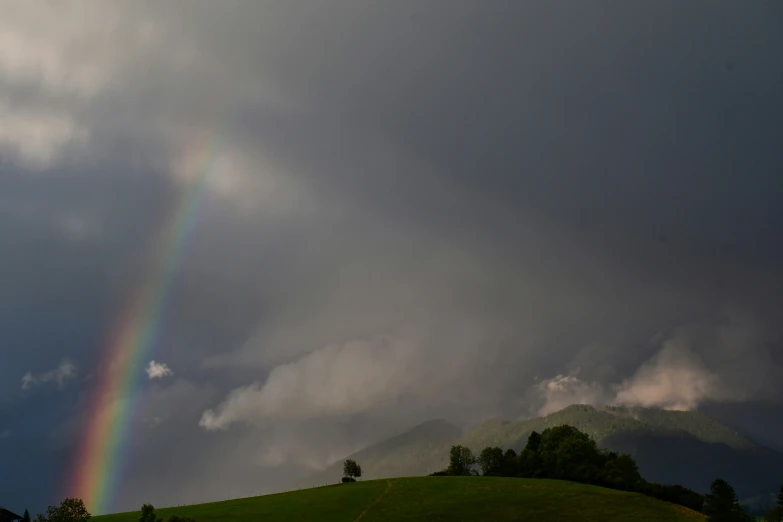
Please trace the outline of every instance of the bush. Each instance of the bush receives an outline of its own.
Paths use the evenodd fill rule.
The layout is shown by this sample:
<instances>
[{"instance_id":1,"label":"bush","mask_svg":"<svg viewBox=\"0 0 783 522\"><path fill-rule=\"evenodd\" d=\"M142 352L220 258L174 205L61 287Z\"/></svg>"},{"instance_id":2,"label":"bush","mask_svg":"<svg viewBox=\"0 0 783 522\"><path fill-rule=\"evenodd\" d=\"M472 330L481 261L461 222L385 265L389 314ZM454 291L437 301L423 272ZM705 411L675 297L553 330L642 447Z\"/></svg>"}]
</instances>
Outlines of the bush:
<instances>
[{"instance_id":1,"label":"bush","mask_svg":"<svg viewBox=\"0 0 783 522\"><path fill-rule=\"evenodd\" d=\"M341 479L343 483L345 483L356 482L356 480L354 478L350 477L344 477Z\"/></svg>"},{"instance_id":2,"label":"bush","mask_svg":"<svg viewBox=\"0 0 783 522\"><path fill-rule=\"evenodd\" d=\"M430 476L449 476L452 474L447 470L442 470L434 472L430 474L428 475Z\"/></svg>"}]
</instances>

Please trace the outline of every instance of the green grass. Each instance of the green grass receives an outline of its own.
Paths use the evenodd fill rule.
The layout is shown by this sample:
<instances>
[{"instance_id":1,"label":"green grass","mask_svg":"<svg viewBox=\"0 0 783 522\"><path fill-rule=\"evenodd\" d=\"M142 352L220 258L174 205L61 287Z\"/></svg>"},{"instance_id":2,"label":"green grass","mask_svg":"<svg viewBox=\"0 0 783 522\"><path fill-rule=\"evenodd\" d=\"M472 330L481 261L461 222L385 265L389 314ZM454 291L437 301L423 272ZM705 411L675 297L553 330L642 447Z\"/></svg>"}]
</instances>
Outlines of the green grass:
<instances>
[{"instance_id":1,"label":"green grass","mask_svg":"<svg viewBox=\"0 0 783 522\"><path fill-rule=\"evenodd\" d=\"M329 522L454 521L532 521L541 522L578 520L582 522L626 521L641 522L703 522L706 517L688 509L637 494L555 480L479 477L416 477L365 481L244 499L175 508L157 509L158 516L166 517L175 514L195 517L196 522L312 521ZM94 517L97 522L138 522L139 511Z\"/></svg>"}]
</instances>

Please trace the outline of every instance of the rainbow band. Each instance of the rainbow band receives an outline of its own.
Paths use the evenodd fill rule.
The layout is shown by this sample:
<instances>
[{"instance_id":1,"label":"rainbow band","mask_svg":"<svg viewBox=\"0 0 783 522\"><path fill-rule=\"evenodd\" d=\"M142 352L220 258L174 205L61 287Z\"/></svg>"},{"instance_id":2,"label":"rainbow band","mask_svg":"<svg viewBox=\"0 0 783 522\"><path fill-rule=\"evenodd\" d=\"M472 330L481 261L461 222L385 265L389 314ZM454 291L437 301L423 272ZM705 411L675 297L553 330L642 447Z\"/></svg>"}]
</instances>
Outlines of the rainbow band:
<instances>
[{"instance_id":1,"label":"rainbow band","mask_svg":"<svg viewBox=\"0 0 783 522\"><path fill-rule=\"evenodd\" d=\"M82 440L74 473L68 485L69 495L82 499L92 514L106 514L112 507L112 503L125 460L125 450L131 431L132 423L139 406L139 389L144 381L144 365L156 348L165 310L178 265L198 218L198 213L205 195L207 178L214 164L216 144L214 139L209 139L209 146L197 147L202 153L197 161L202 167L169 216L155 245L154 254L158 261L146 282L135 294L122 315L99 368L102 373L93 394L86 434Z\"/></svg>"}]
</instances>

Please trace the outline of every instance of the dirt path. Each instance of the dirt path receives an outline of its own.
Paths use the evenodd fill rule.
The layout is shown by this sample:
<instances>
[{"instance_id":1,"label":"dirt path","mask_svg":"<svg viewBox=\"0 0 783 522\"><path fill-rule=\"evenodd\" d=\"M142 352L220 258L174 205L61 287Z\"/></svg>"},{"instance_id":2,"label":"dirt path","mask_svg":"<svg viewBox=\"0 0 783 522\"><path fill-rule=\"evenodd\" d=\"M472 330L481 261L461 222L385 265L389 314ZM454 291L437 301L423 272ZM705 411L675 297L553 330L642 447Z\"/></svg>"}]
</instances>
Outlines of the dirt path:
<instances>
[{"instance_id":1,"label":"dirt path","mask_svg":"<svg viewBox=\"0 0 783 522\"><path fill-rule=\"evenodd\" d=\"M389 492L392 487L392 481L387 479L387 487L383 493L374 501L356 518L354 522L359 522L368 512L371 508L375 505Z\"/></svg>"}]
</instances>

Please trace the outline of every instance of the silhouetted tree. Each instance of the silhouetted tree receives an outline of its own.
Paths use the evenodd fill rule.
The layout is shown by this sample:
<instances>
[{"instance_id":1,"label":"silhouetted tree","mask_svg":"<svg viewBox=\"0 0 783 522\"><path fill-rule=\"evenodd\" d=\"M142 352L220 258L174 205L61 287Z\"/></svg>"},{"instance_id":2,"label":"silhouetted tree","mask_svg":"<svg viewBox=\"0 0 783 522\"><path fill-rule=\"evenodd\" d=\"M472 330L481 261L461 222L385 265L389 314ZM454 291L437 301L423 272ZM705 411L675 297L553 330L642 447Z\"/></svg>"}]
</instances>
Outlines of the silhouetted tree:
<instances>
[{"instance_id":1,"label":"silhouetted tree","mask_svg":"<svg viewBox=\"0 0 783 522\"><path fill-rule=\"evenodd\" d=\"M478 464L482 471L482 474L486 476L499 476L504 462L504 457L503 450L498 447L487 447L483 449L478 458Z\"/></svg>"},{"instance_id":2,"label":"silhouetted tree","mask_svg":"<svg viewBox=\"0 0 783 522\"><path fill-rule=\"evenodd\" d=\"M649 483L643 480L638 485L636 491L648 496L687 507L695 511L702 511L704 504L704 496L694 491L679 485L663 485L655 483Z\"/></svg>"},{"instance_id":3,"label":"silhouetted tree","mask_svg":"<svg viewBox=\"0 0 783 522\"><path fill-rule=\"evenodd\" d=\"M599 484L618 489L630 491L636 490L642 480L638 467L635 461L630 455L624 454L619 455L613 452L610 452L604 455L605 461L598 475L598 480Z\"/></svg>"},{"instance_id":4,"label":"silhouetted tree","mask_svg":"<svg viewBox=\"0 0 783 522\"><path fill-rule=\"evenodd\" d=\"M504 477L512 477L517 475L518 465L518 457L516 452L512 449L507 449L503 456L503 461L500 472L500 475Z\"/></svg>"},{"instance_id":5,"label":"silhouetted tree","mask_svg":"<svg viewBox=\"0 0 783 522\"><path fill-rule=\"evenodd\" d=\"M356 478L361 477L362 473L361 467L357 464L355 460L351 459L346 459L344 465L343 476L351 478Z\"/></svg>"},{"instance_id":6,"label":"silhouetted tree","mask_svg":"<svg viewBox=\"0 0 783 522\"><path fill-rule=\"evenodd\" d=\"M525 448L518 457L518 476L525 478L537 478L543 476L543 472L541 464L541 460L538 452L527 448Z\"/></svg>"},{"instance_id":7,"label":"silhouetted tree","mask_svg":"<svg viewBox=\"0 0 783 522\"><path fill-rule=\"evenodd\" d=\"M765 515L765 522L783 522L783 486L782 484L776 500L776 505L769 509Z\"/></svg>"},{"instance_id":8,"label":"silhouetted tree","mask_svg":"<svg viewBox=\"0 0 783 522\"><path fill-rule=\"evenodd\" d=\"M447 469L450 475L457 475L461 476L474 474L473 469L476 463L476 459L471 450L465 446L459 445L451 446L450 455L450 462Z\"/></svg>"},{"instance_id":9,"label":"silhouetted tree","mask_svg":"<svg viewBox=\"0 0 783 522\"><path fill-rule=\"evenodd\" d=\"M139 522L161 522L164 520L156 515L154 511L154 507L150 504L144 504L141 509L141 515L139 518Z\"/></svg>"},{"instance_id":10,"label":"silhouetted tree","mask_svg":"<svg viewBox=\"0 0 783 522\"><path fill-rule=\"evenodd\" d=\"M780 505L776 505L770 509L765 515L764 521L768 522L779 522L783 521L783 506Z\"/></svg>"},{"instance_id":11,"label":"silhouetted tree","mask_svg":"<svg viewBox=\"0 0 783 522\"><path fill-rule=\"evenodd\" d=\"M719 478L713 481L710 488L710 493L705 496L705 502L703 511L708 517L708 522L745 522L752 519L742 509L739 504L737 495L733 487L724 480Z\"/></svg>"},{"instance_id":12,"label":"silhouetted tree","mask_svg":"<svg viewBox=\"0 0 783 522\"><path fill-rule=\"evenodd\" d=\"M31 522L31 518L28 509L25 509L22 519L22 522Z\"/></svg>"},{"instance_id":13,"label":"silhouetted tree","mask_svg":"<svg viewBox=\"0 0 783 522\"><path fill-rule=\"evenodd\" d=\"M67 498L61 502L60 506L48 506L46 515L38 514L36 518L36 522L87 522L91 517L90 513L86 509L82 500L74 498Z\"/></svg>"},{"instance_id":14,"label":"silhouetted tree","mask_svg":"<svg viewBox=\"0 0 783 522\"><path fill-rule=\"evenodd\" d=\"M600 457L595 442L588 435L569 425L562 425L546 429L542 432L538 453L541 460L541 469L543 477L573 480L583 482L590 482L596 479L599 471Z\"/></svg>"},{"instance_id":15,"label":"silhouetted tree","mask_svg":"<svg viewBox=\"0 0 783 522\"><path fill-rule=\"evenodd\" d=\"M534 451L538 451L541 443L541 435L534 430L529 436L526 445L524 449Z\"/></svg>"}]
</instances>

